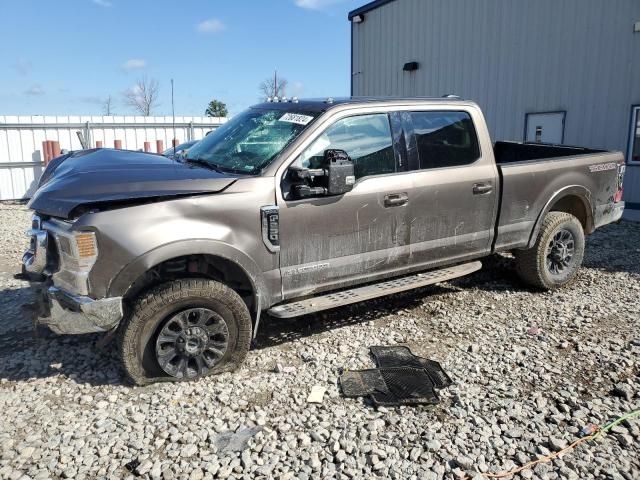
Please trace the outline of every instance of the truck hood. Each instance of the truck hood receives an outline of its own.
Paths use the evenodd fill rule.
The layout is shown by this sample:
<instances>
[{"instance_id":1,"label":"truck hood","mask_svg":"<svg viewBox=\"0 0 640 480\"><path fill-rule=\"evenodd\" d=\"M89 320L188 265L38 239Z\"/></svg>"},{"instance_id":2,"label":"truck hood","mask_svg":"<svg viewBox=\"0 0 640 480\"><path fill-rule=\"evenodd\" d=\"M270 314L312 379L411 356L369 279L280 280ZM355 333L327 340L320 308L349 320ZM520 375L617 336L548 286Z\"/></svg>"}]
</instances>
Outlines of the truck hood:
<instances>
[{"instance_id":1,"label":"truck hood","mask_svg":"<svg viewBox=\"0 0 640 480\"><path fill-rule=\"evenodd\" d=\"M29 208L44 214L67 219L76 207L91 205L102 205L114 202L140 201L219 192L231 185L240 176L216 172L203 167L186 164L158 155L132 151L105 149L95 149L71 153L57 158L48 164L39 182L37 190L28 204Z\"/></svg>"}]
</instances>

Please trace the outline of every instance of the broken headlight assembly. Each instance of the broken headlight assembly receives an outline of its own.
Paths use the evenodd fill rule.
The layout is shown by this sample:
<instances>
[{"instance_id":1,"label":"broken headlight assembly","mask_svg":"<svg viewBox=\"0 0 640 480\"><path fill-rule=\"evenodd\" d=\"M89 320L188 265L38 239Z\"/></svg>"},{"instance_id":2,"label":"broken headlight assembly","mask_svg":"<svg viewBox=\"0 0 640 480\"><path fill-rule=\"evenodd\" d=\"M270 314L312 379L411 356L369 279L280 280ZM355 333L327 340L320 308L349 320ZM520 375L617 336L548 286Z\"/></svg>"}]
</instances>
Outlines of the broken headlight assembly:
<instances>
[{"instance_id":1,"label":"broken headlight assembly","mask_svg":"<svg viewBox=\"0 0 640 480\"><path fill-rule=\"evenodd\" d=\"M99 251L95 232L85 231L74 232L54 227L51 231L56 244L58 253L58 268L53 275L54 285L78 294L87 295L89 290L88 283L89 273L97 260Z\"/></svg>"},{"instance_id":2,"label":"broken headlight assembly","mask_svg":"<svg viewBox=\"0 0 640 480\"><path fill-rule=\"evenodd\" d=\"M76 261L79 268L86 269L90 269L96 262L98 253L98 249L96 237L94 232L77 232L67 237L63 236L59 237L60 252L66 256L72 258Z\"/></svg>"}]
</instances>

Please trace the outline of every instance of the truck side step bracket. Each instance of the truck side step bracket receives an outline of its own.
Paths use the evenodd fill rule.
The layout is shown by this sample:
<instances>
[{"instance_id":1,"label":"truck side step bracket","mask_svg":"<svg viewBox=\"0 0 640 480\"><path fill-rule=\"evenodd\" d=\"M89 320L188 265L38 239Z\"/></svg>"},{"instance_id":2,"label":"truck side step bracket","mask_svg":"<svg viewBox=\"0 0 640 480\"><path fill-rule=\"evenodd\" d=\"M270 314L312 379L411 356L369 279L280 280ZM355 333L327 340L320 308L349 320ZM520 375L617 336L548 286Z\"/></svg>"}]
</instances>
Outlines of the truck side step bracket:
<instances>
[{"instance_id":1,"label":"truck side step bracket","mask_svg":"<svg viewBox=\"0 0 640 480\"><path fill-rule=\"evenodd\" d=\"M390 280L353 289L340 291L324 295L275 306L268 310L269 315L280 318L290 318L368 300L375 298L434 284L464 276L479 270L482 266L480 260L468 263Z\"/></svg>"}]
</instances>

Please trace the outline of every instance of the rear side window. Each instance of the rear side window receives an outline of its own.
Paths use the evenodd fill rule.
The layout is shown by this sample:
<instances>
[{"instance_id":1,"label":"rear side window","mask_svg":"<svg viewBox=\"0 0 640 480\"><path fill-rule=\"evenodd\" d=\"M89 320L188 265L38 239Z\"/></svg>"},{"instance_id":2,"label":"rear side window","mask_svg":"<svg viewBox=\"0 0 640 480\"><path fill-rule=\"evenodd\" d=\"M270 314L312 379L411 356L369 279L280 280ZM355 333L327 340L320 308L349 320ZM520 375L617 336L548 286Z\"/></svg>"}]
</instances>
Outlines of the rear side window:
<instances>
[{"instance_id":1,"label":"rear side window","mask_svg":"<svg viewBox=\"0 0 640 480\"><path fill-rule=\"evenodd\" d=\"M469 114L465 112L445 111L429 111L425 112L410 112L415 134L419 158L420 169L429 169L464 165L473 163L481 156L477 136L473 123Z\"/></svg>"}]
</instances>

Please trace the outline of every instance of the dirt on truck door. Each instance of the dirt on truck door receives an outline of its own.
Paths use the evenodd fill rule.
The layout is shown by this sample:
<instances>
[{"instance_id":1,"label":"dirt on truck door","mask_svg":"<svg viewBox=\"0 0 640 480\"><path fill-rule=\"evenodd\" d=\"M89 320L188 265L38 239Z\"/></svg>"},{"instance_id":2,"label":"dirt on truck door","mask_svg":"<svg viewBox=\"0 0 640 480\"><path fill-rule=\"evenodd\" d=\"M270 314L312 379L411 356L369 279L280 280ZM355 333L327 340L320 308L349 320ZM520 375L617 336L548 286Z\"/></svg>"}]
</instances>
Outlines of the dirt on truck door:
<instances>
[{"instance_id":1,"label":"dirt on truck door","mask_svg":"<svg viewBox=\"0 0 640 480\"><path fill-rule=\"evenodd\" d=\"M287 200L280 206L281 266L284 297L289 298L313 293L326 287L356 281L364 281L371 276L400 269L407 265L409 231L407 223L407 193L411 185L409 175L396 175L396 161L388 114L377 113L348 117L338 120L319 135L294 163L305 168L314 168L326 149L345 150L354 163L356 182L351 191L341 196Z\"/></svg>"},{"instance_id":2,"label":"dirt on truck door","mask_svg":"<svg viewBox=\"0 0 640 480\"><path fill-rule=\"evenodd\" d=\"M413 137L408 141L415 142L416 158L409 162L414 182L410 192L409 215L411 238L410 265L428 265L434 263L447 263L488 253L491 249L500 187L496 167L491 150L481 147L472 117L473 111L408 111L413 129Z\"/></svg>"}]
</instances>

